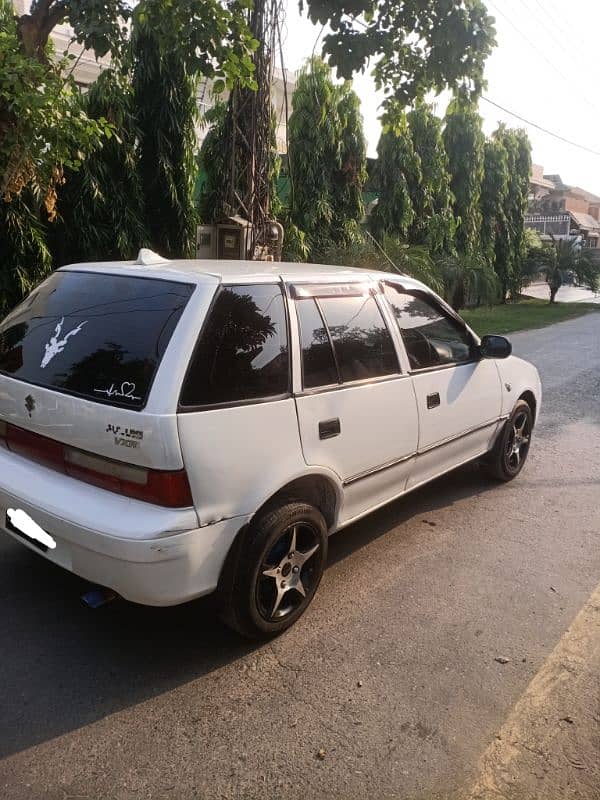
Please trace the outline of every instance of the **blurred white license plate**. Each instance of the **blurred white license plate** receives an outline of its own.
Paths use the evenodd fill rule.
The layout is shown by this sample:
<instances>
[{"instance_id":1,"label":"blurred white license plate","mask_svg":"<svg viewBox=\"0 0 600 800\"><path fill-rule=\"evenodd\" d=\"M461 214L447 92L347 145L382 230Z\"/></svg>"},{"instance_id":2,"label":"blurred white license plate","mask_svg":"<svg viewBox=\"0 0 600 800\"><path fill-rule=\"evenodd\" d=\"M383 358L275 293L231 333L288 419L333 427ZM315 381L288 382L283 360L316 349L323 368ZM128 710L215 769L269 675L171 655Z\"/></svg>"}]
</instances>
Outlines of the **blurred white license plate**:
<instances>
[{"instance_id":1,"label":"blurred white license plate","mask_svg":"<svg viewBox=\"0 0 600 800\"><path fill-rule=\"evenodd\" d=\"M27 541L40 550L45 553L56 548L56 543L52 536L45 531L25 512L20 509L12 509L8 508L6 514L6 519L5 524L7 529Z\"/></svg>"}]
</instances>

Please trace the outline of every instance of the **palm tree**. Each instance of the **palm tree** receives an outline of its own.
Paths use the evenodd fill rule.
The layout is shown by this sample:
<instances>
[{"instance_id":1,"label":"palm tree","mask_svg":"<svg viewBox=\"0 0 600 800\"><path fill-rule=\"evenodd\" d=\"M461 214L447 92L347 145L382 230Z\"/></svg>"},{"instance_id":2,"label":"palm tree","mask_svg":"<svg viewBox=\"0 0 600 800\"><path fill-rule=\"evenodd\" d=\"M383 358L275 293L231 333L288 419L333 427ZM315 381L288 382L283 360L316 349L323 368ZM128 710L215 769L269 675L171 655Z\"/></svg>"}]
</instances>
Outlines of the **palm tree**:
<instances>
[{"instance_id":1,"label":"palm tree","mask_svg":"<svg viewBox=\"0 0 600 800\"><path fill-rule=\"evenodd\" d=\"M582 287L596 291L600 282L600 262L583 252L579 241L575 239L557 239L553 238L553 247L536 248L530 252L526 268L529 273L542 273L546 280L550 293L550 303L556 302L556 295L563 283L565 273L573 273Z\"/></svg>"}]
</instances>

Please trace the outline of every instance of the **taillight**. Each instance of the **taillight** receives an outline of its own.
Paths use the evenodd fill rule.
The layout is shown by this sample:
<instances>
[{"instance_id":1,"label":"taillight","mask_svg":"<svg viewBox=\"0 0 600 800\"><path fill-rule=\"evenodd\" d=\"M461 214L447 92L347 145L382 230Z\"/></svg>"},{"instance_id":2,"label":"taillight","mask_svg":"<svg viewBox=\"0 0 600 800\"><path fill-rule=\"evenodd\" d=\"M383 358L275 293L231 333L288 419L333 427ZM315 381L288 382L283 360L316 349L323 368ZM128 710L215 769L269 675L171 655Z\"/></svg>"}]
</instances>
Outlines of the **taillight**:
<instances>
[{"instance_id":1,"label":"taillight","mask_svg":"<svg viewBox=\"0 0 600 800\"><path fill-rule=\"evenodd\" d=\"M85 482L122 495L167 507L187 507L193 505L190 487L185 470L171 471L149 469L113 460L70 447L48 438L0 421L0 445L5 440L7 446L10 450L45 466Z\"/></svg>"},{"instance_id":2,"label":"taillight","mask_svg":"<svg viewBox=\"0 0 600 800\"><path fill-rule=\"evenodd\" d=\"M43 465L61 472L65 472L64 463L64 448L62 444L53 440L9 424L6 437L7 445L10 450Z\"/></svg>"}]
</instances>

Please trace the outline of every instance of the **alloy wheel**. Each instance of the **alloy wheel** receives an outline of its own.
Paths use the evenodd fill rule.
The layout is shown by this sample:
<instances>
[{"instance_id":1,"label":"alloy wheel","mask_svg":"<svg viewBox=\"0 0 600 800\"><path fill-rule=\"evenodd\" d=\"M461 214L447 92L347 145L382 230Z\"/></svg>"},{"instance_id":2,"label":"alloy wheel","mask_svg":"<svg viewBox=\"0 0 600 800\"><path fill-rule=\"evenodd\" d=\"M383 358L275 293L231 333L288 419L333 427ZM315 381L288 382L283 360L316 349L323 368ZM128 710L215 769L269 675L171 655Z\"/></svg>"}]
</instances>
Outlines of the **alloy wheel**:
<instances>
[{"instance_id":1,"label":"alloy wheel","mask_svg":"<svg viewBox=\"0 0 600 800\"><path fill-rule=\"evenodd\" d=\"M318 533L309 522L297 522L285 529L268 552L259 569L256 588L257 607L262 617L268 622L276 622L290 615L309 602L320 577L322 556Z\"/></svg>"}]
</instances>

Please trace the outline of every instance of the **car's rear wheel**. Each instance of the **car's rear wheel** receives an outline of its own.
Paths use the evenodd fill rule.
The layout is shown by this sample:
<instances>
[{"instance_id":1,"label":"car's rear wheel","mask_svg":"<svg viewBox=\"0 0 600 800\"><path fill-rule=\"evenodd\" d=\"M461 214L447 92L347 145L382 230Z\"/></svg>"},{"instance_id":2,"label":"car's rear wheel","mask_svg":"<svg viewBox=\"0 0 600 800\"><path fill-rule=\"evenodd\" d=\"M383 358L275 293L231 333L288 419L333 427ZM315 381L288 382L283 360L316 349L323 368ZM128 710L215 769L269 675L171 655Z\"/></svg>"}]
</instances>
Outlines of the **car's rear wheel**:
<instances>
[{"instance_id":1,"label":"car's rear wheel","mask_svg":"<svg viewBox=\"0 0 600 800\"><path fill-rule=\"evenodd\" d=\"M304 612L310 603L320 583L327 557L327 527L322 514L314 507L302 502L289 502L262 515L243 533L226 568L229 574L225 575L220 594L221 616L228 625L243 635L252 638L269 638L279 634L291 626Z\"/></svg>"},{"instance_id":2,"label":"car's rear wheel","mask_svg":"<svg viewBox=\"0 0 600 800\"><path fill-rule=\"evenodd\" d=\"M511 480L519 474L525 463L529 453L533 428L533 413L527 401L519 400L510 417L507 421L493 449L482 464L485 473L491 477L506 482Z\"/></svg>"}]
</instances>

